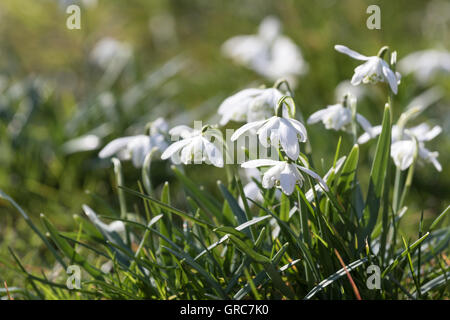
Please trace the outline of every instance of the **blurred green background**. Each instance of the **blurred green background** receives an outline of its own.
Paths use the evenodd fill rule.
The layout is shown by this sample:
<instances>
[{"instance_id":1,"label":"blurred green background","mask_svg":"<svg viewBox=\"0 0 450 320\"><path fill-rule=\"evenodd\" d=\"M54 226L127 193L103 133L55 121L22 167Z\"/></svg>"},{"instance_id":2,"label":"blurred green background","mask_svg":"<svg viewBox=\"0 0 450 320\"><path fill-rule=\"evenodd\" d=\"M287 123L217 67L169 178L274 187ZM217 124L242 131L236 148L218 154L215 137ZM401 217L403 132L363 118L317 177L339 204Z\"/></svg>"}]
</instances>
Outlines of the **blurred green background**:
<instances>
[{"instance_id":1,"label":"blurred green background","mask_svg":"<svg viewBox=\"0 0 450 320\"><path fill-rule=\"evenodd\" d=\"M398 51L399 59L414 51L438 47L449 49L448 5L443 1L404 0L398 1L325 0L311 1L278 0L242 1L173 0L169 1L123 0L56 1L46 0L1 0L0 6L0 188L12 197L36 220L42 211L62 230L71 230L73 214L81 214L81 205L118 208L114 178L109 161L97 159L98 150L113 138L141 132L147 122L164 115L172 125L183 123L192 126L194 120L213 120L220 102L229 95L250 85L273 85L254 72L236 64L221 55L220 46L226 40L235 35L256 33L260 21L269 14L278 17L283 25L283 33L299 45L309 66L308 74L300 78L295 94L297 107L305 116L335 102L334 89L338 83L351 77L358 62L334 51L334 44L343 44L364 54L373 55L385 44ZM411 192L406 202L409 207L408 216L403 223L404 231L416 235L421 210L429 220L437 215L449 204L450 174L447 164L450 159L449 123L450 82L447 76L438 82L446 94L415 121L443 126L444 132L426 146L431 150L439 150L443 170L440 174L429 164L417 167ZM29 268L51 267L51 262L40 242L17 213L6 203L0 201L0 257L10 260L7 248L12 246ZM104 71L90 62L90 53L96 43L104 37L110 37L128 44L132 51L132 57L113 81L105 80ZM351 138L345 134L325 130L320 124L308 128L316 164L323 162L324 166L318 169L322 175L331 164L339 135L344 137L342 152L347 153L351 146ZM381 87L371 86L372 96L359 102L359 111L375 125L381 122L385 96ZM404 77L393 106L396 118L410 101L429 87L415 83L413 77ZM187 167L187 173L215 192L215 179L225 179L223 171L204 166ZM69 152L66 142L87 134L94 134L101 138L95 151ZM67 30L65 7L73 3L81 5L81 30ZM366 27L367 7L372 3L381 7L381 30L370 30ZM361 168L368 174L375 144L362 145ZM140 172L129 163L124 163L126 185L135 188ZM0 280L7 280L9 285L17 285L20 279L15 279L9 269L0 263ZM158 184L170 178L163 163L158 163L153 178Z\"/></svg>"}]
</instances>

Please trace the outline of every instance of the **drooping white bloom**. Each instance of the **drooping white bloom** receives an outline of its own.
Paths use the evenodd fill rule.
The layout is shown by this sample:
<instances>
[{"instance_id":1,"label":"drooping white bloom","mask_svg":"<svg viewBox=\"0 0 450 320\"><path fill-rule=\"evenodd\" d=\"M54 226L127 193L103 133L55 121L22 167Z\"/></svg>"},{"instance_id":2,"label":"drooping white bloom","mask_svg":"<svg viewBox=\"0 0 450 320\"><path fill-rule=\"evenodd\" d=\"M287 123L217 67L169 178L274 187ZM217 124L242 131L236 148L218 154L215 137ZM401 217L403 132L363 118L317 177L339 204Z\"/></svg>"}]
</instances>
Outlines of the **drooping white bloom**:
<instances>
[{"instance_id":1,"label":"drooping white bloom","mask_svg":"<svg viewBox=\"0 0 450 320\"><path fill-rule=\"evenodd\" d=\"M80 152L94 150L100 147L101 141L100 137L94 134L87 134L80 137L70 140L63 144L61 148L66 154L70 154Z\"/></svg>"},{"instance_id":2,"label":"drooping white bloom","mask_svg":"<svg viewBox=\"0 0 450 320\"><path fill-rule=\"evenodd\" d=\"M327 108L317 111L310 116L307 121L308 124L312 124L316 123L320 121L324 124L326 129L330 130L331 129L338 131L339 130L349 130L352 119L352 113L350 109L345 107L341 103L332 105L327 106ZM371 135L372 127L369 121L364 117L358 113L356 115L356 120L366 132L369 136Z\"/></svg>"},{"instance_id":3,"label":"drooping white bloom","mask_svg":"<svg viewBox=\"0 0 450 320\"><path fill-rule=\"evenodd\" d=\"M107 37L100 40L95 46L91 52L90 57L91 61L99 66L104 69L108 68L111 64L118 64L122 65L130 58L132 54L132 50L130 45L119 41L110 37Z\"/></svg>"},{"instance_id":4,"label":"drooping white bloom","mask_svg":"<svg viewBox=\"0 0 450 320\"><path fill-rule=\"evenodd\" d=\"M243 35L234 37L228 40L223 44L222 49L223 54L232 59L237 63L245 66L255 71L270 80L274 81L280 78L287 78L293 85L297 76L304 74L308 68L307 64L304 60L301 51L298 47L292 40L285 36L281 35L281 23L277 18L271 17L267 17L260 23L258 34L254 35Z\"/></svg>"},{"instance_id":5,"label":"drooping white bloom","mask_svg":"<svg viewBox=\"0 0 450 320\"><path fill-rule=\"evenodd\" d=\"M220 121L220 125L224 125L230 121L230 120L238 122L251 122L265 119L273 115L278 102L283 96L282 92L275 88L271 88L257 89L253 88L251 89L245 89L225 99L219 107L218 112L222 117Z\"/></svg>"},{"instance_id":6,"label":"drooping white bloom","mask_svg":"<svg viewBox=\"0 0 450 320\"><path fill-rule=\"evenodd\" d=\"M398 88L398 84L400 80L400 74L392 71L386 61L381 58L377 56L373 56L369 57L363 55L350 49L345 46L341 45L335 45L335 49L339 52L343 53L357 60L366 61L366 62L359 66L355 68L353 76L351 80L351 84L356 86L361 83L368 83L387 82L391 89L394 94L397 94Z\"/></svg>"},{"instance_id":7,"label":"drooping white bloom","mask_svg":"<svg viewBox=\"0 0 450 320\"><path fill-rule=\"evenodd\" d=\"M391 151L391 155L396 166L405 171L413 162L415 153L417 153L419 159L433 164L437 171L441 171L442 167L437 159L439 153L429 151L425 146L425 142L433 139L442 132L442 128L439 126L435 126L431 128L428 124L423 123L414 127L401 130L397 125L393 125L391 135L392 140ZM358 138L358 143L362 144L370 140L370 137L365 133ZM382 127L380 126L375 126L372 130L373 137L378 135L381 133Z\"/></svg>"},{"instance_id":8,"label":"drooping white bloom","mask_svg":"<svg viewBox=\"0 0 450 320\"><path fill-rule=\"evenodd\" d=\"M412 53L406 56L406 57L399 61L398 66L399 70L404 74L408 74L412 73L419 82L424 83L431 81L434 77L440 73L445 74L450 74L450 52L443 50L432 49L430 50L425 50Z\"/></svg>"},{"instance_id":9,"label":"drooping white bloom","mask_svg":"<svg viewBox=\"0 0 450 320\"><path fill-rule=\"evenodd\" d=\"M417 148L415 140L401 140L394 142L391 146L391 155L393 159L396 166L402 170L406 170L413 162L415 153Z\"/></svg>"},{"instance_id":10,"label":"drooping white bloom","mask_svg":"<svg viewBox=\"0 0 450 320\"><path fill-rule=\"evenodd\" d=\"M197 164L203 162L210 163L217 167L223 167L224 163L221 148L217 140L217 133L210 129L202 130L194 129L184 125L172 128L169 133L172 137L177 136L181 137L182 139L170 145L164 152L161 157L163 160L171 158L174 163L180 162L184 164L189 164L193 163ZM215 141L211 142L214 137Z\"/></svg>"},{"instance_id":11,"label":"drooping white bloom","mask_svg":"<svg viewBox=\"0 0 450 320\"><path fill-rule=\"evenodd\" d=\"M442 132L442 128L437 125L431 128L427 123L423 123L413 127L402 130L396 125L393 125L391 134L392 142L398 141L402 139L411 139L414 137L419 141L429 141L433 139ZM361 135L358 139L358 144L363 144L367 142L371 139L381 134L382 127L381 125L373 126L371 131L372 135L368 134L367 132Z\"/></svg>"},{"instance_id":12,"label":"drooping white bloom","mask_svg":"<svg viewBox=\"0 0 450 320\"><path fill-rule=\"evenodd\" d=\"M231 137L231 141L235 141L244 133L252 129L257 129L256 135L257 134L260 142L266 149L271 145L278 148L280 144L288 157L294 161L298 159L300 151L299 142L305 142L307 139L307 133L303 124L296 119L274 116L268 119L248 123L238 129Z\"/></svg>"},{"instance_id":13,"label":"drooping white bloom","mask_svg":"<svg viewBox=\"0 0 450 320\"><path fill-rule=\"evenodd\" d=\"M99 158L108 158L115 155L122 160L132 160L133 165L137 168L142 167L146 156L155 148L162 152L168 147L164 134L167 130L168 126L164 119L160 118L152 123L150 127L150 135L140 135L124 137L116 139L107 144L99 153Z\"/></svg>"},{"instance_id":14,"label":"drooping white bloom","mask_svg":"<svg viewBox=\"0 0 450 320\"><path fill-rule=\"evenodd\" d=\"M254 168L264 166L268 166L272 167L264 173L262 181L262 186L267 189L273 188L275 186L279 187L284 194L290 195L294 190L296 184L302 186L305 179L300 171L306 173L319 182L319 183L324 189L328 191L328 187L320 176L308 168L292 163L285 161L278 161L267 159L259 159L245 162L241 166L244 168Z\"/></svg>"}]
</instances>

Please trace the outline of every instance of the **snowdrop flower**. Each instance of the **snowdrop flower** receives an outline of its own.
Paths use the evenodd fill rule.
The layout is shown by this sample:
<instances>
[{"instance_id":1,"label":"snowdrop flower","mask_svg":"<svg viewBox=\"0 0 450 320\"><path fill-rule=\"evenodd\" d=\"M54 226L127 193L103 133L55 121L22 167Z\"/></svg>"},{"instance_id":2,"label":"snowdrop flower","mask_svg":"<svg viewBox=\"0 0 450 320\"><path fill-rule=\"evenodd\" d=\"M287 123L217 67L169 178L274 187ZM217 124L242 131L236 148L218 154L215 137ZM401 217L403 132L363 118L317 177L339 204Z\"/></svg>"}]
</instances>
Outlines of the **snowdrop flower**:
<instances>
[{"instance_id":1,"label":"snowdrop flower","mask_svg":"<svg viewBox=\"0 0 450 320\"><path fill-rule=\"evenodd\" d=\"M442 132L442 128L439 126L434 126L432 129L427 123L423 123L414 127L405 129L402 130L398 125L393 125L391 134L392 138L391 155L396 166L402 170L405 170L410 167L413 162L415 154L417 153L419 159L433 164L437 171L441 171L442 167L437 158L439 154L438 152L430 152L425 146L425 142L433 139ZM358 143L362 144L368 141L370 138L366 133L358 138ZM372 132L373 136L379 135L381 132L381 126L374 126Z\"/></svg>"},{"instance_id":2,"label":"snowdrop flower","mask_svg":"<svg viewBox=\"0 0 450 320\"><path fill-rule=\"evenodd\" d=\"M412 140L401 140L392 144L391 149L391 155L396 166L402 170L406 170L413 162L415 154L417 149L417 145L416 141Z\"/></svg>"},{"instance_id":3,"label":"snowdrop flower","mask_svg":"<svg viewBox=\"0 0 450 320\"><path fill-rule=\"evenodd\" d=\"M306 142L307 138L307 133L305 128L302 123L295 119L291 118L287 118L277 115L265 120L257 121L248 123L238 129L231 137L231 141L237 140L243 133L252 129L257 129L256 133L258 136L260 142L266 149L271 145L278 148L280 144L288 157L294 161L298 159L300 151L299 144L298 142Z\"/></svg>"},{"instance_id":4,"label":"snowdrop flower","mask_svg":"<svg viewBox=\"0 0 450 320\"><path fill-rule=\"evenodd\" d=\"M287 78L290 82L294 83L294 79L298 76L306 73L308 67L302 56L301 51L292 40L285 36L281 35L281 23L277 18L271 17L267 17L260 23L258 34L254 35L245 35L233 37L225 42L222 47L222 51L224 55L232 59L237 63L246 66L270 80L274 81L280 78Z\"/></svg>"},{"instance_id":5,"label":"snowdrop flower","mask_svg":"<svg viewBox=\"0 0 450 320\"><path fill-rule=\"evenodd\" d=\"M316 123L320 121L324 124L326 129L330 130L331 129L338 131L339 130L349 130L352 119L352 113L351 109L344 107L341 103L327 106L327 108L317 111L310 116L307 121L308 124L312 124ZM356 116L356 120L366 132L370 137L371 135L372 127L368 120L357 112Z\"/></svg>"},{"instance_id":6,"label":"snowdrop flower","mask_svg":"<svg viewBox=\"0 0 450 320\"><path fill-rule=\"evenodd\" d=\"M392 125L391 137L393 143L400 140L404 138L411 139L416 138L420 142L429 141L433 139L442 132L442 128L437 125L432 128L426 123L423 123L414 127L408 128L402 130L398 125ZM358 139L358 144L363 144L367 142L371 139L381 134L382 126L378 125L373 127L372 126L371 135L367 132L361 135Z\"/></svg>"},{"instance_id":7,"label":"snowdrop flower","mask_svg":"<svg viewBox=\"0 0 450 320\"><path fill-rule=\"evenodd\" d=\"M368 83L387 82L388 83L393 93L397 95L398 84L400 77L400 73L394 73L390 68L386 61L384 61L380 56L374 56L368 57L354 51L342 45L335 45L335 49L339 52L343 53L357 60L366 61L365 63L355 68L355 72L351 80L351 84L355 86L359 85L362 81L364 84Z\"/></svg>"},{"instance_id":8,"label":"snowdrop flower","mask_svg":"<svg viewBox=\"0 0 450 320\"><path fill-rule=\"evenodd\" d=\"M182 139L170 145L164 152L160 158L164 160L170 158L175 163L180 161L184 164L207 162L209 162L217 167L223 167L224 164L222 152L220 148L217 144L217 140L222 138L218 136L217 131L211 130L209 126L205 126L200 130L194 129L184 125L172 128L169 133L172 137L177 136L181 137ZM215 142L210 142L213 137L215 138ZM179 154L181 150L181 157Z\"/></svg>"},{"instance_id":9,"label":"snowdrop flower","mask_svg":"<svg viewBox=\"0 0 450 320\"><path fill-rule=\"evenodd\" d=\"M242 90L224 100L218 110L218 114L222 116L219 124L223 126L231 120L238 122L251 122L259 120L263 120L271 116L274 112L278 102L283 96L282 92L275 88L270 88L258 89L253 88Z\"/></svg>"},{"instance_id":10,"label":"snowdrop flower","mask_svg":"<svg viewBox=\"0 0 450 320\"><path fill-rule=\"evenodd\" d=\"M107 37L100 40L95 46L90 55L90 60L102 68L105 69L113 63L122 65L130 58L132 54L132 50L129 44L120 42L115 39Z\"/></svg>"},{"instance_id":11,"label":"snowdrop flower","mask_svg":"<svg viewBox=\"0 0 450 320\"><path fill-rule=\"evenodd\" d=\"M297 183L301 187L305 179L300 171L304 172L316 179L323 188L328 191L327 185L319 175L307 168L296 164L285 161L278 161L267 159L260 159L256 160L253 160L246 162L241 165L244 168L254 168L264 166L268 166L272 167L264 173L262 181L262 186L267 189L273 188L275 186L281 188L282 192L288 195L292 194Z\"/></svg>"},{"instance_id":12,"label":"snowdrop flower","mask_svg":"<svg viewBox=\"0 0 450 320\"><path fill-rule=\"evenodd\" d=\"M450 72L450 52L443 50L431 49L433 50L427 50L415 52L410 54L401 60L399 62L398 66L400 71L405 74L409 74L412 73L419 82L426 83L433 79L438 73L449 74Z\"/></svg>"},{"instance_id":13,"label":"snowdrop flower","mask_svg":"<svg viewBox=\"0 0 450 320\"><path fill-rule=\"evenodd\" d=\"M162 152L168 147L164 133L167 129L168 125L161 117L151 124L149 130L151 135L140 135L124 137L116 139L107 144L99 153L99 158L108 158L115 155L121 160L132 160L133 165L137 168L141 168L147 155L155 148Z\"/></svg>"},{"instance_id":14,"label":"snowdrop flower","mask_svg":"<svg viewBox=\"0 0 450 320\"><path fill-rule=\"evenodd\" d=\"M419 159L433 164L437 171L442 171L442 167L437 158L439 154L438 152L432 152L425 148L424 143L416 140L401 140L392 144L391 149L391 155L393 159L396 166L401 170L405 170L411 166L417 153Z\"/></svg>"}]
</instances>

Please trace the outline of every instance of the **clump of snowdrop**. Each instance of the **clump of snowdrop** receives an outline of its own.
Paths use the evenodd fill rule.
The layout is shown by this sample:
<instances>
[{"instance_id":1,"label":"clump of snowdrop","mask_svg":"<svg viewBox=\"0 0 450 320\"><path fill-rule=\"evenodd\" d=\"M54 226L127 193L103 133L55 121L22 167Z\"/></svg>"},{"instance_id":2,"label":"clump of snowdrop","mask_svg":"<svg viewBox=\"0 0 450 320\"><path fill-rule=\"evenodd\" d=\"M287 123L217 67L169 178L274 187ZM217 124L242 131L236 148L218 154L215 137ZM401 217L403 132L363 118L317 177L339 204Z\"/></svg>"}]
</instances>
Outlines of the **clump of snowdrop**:
<instances>
[{"instance_id":1,"label":"clump of snowdrop","mask_svg":"<svg viewBox=\"0 0 450 320\"><path fill-rule=\"evenodd\" d=\"M295 83L297 77L307 72L308 66L304 60L300 49L291 39L281 34L281 23L276 17L267 17L260 24L258 34L254 35L243 35L234 37L228 40L223 44L222 49L223 54L232 59L237 63L245 66L251 69L270 80L274 81L280 78L287 78L291 84Z\"/></svg>"},{"instance_id":2,"label":"clump of snowdrop","mask_svg":"<svg viewBox=\"0 0 450 320\"><path fill-rule=\"evenodd\" d=\"M338 131L340 130L347 131L351 131L352 114L352 110L341 103L337 103L339 104L330 105L325 108L315 112L308 118L307 123L309 124L313 124L321 121L324 125L326 129L330 130L330 129ZM355 118L356 122L362 127L369 136L371 136L372 127L369 121L365 117L358 113L356 113Z\"/></svg>"},{"instance_id":3,"label":"clump of snowdrop","mask_svg":"<svg viewBox=\"0 0 450 320\"><path fill-rule=\"evenodd\" d=\"M200 130L181 125L173 128L168 132L173 137L181 137L182 139L171 144L162 154L161 159L165 160L171 158L173 163L193 164L191 163L198 164L204 162L208 164L212 164L217 167L223 167L224 163L222 149L223 146L221 132L207 125Z\"/></svg>"},{"instance_id":4,"label":"clump of snowdrop","mask_svg":"<svg viewBox=\"0 0 450 320\"><path fill-rule=\"evenodd\" d=\"M251 88L242 90L224 100L219 107L218 114L221 115L220 125L226 125L230 120L238 122L251 122L265 119L273 115L278 102L284 95L278 88Z\"/></svg>"},{"instance_id":5,"label":"clump of snowdrop","mask_svg":"<svg viewBox=\"0 0 450 320\"><path fill-rule=\"evenodd\" d=\"M398 62L398 66L399 70L406 75L409 74L413 74L417 81L424 84L429 82L439 74L450 74L450 52L443 50L432 49L430 50L425 50L412 53L408 55Z\"/></svg>"},{"instance_id":6,"label":"clump of snowdrop","mask_svg":"<svg viewBox=\"0 0 450 320\"><path fill-rule=\"evenodd\" d=\"M356 86L362 83L366 84L370 83L374 84L378 82L384 82L388 83L393 93L397 95L398 89L398 84L401 77L399 73L394 72L386 61L382 57L386 50L386 47L382 48L377 56L372 56L368 57L350 49L348 47L341 45L335 45L335 49L339 52L343 53L357 60L366 61L365 63L355 68L353 76L351 80L352 85Z\"/></svg>"},{"instance_id":7,"label":"clump of snowdrop","mask_svg":"<svg viewBox=\"0 0 450 320\"><path fill-rule=\"evenodd\" d=\"M273 188L275 186L279 187L285 195L291 195L294 190L296 183L301 187L303 184L305 179L301 172L307 173L308 175L317 180L321 187L328 191L328 188L326 184L320 176L311 170L303 166L298 165L295 163L287 161L279 161L268 159L258 159L256 160L252 160L245 162L241 165L244 168L254 168L266 166L272 167L264 173L262 180L262 186L267 189Z\"/></svg>"},{"instance_id":8,"label":"clump of snowdrop","mask_svg":"<svg viewBox=\"0 0 450 320\"><path fill-rule=\"evenodd\" d=\"M168 145L166 140L165 133L167 132L168 126L165 120L161 118L159 118L149 125L149 135L142 135L129 136L116 139L107 144L99 153L99 158L108 158L114 156L118 157L121 160L132 160L133 165L137 168L141 168L147 155L154 149L156 149L162 152L166 149Z\"/></svg>"},{"instance_id":9,"label":"clump of snowdrop","mask_svg":"<svg viewBox=\"0 0 450 320\"><path fill-rule=\"evenodd\" d=\"M278 148L280 144L284 151L289 158L295 161L298 159L300 152L299 142L306 142L307 138L307 133L303 124L294 118L282 116L283 104L286 97L285 95L277 104L276 115L264 120L256 121L248 123L238 129L231 137L231 141L235 141L243 134L251 129L255 129L260 142L266 149L271 145ZM293 102L289 106L293 110L292 114L295 114L295 108Z\"/></svg>"}]
</instances>

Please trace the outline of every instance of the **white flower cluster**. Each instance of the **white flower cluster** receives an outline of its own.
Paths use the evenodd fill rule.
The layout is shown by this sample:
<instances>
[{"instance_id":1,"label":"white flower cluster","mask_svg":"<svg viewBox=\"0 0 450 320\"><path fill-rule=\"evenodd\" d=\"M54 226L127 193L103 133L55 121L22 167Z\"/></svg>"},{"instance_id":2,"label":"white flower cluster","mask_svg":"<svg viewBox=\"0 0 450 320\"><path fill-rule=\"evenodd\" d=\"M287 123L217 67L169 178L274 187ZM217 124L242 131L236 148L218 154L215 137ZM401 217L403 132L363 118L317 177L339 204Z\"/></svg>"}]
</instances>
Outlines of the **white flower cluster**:
<instances>
[{"instance_id":1,"label":"white flower cluster","mask_svg":"<svg viewBox=\"0 0 450 320\"><path fill-rule=\"evenodd\" d=\"M318 182L313 188L328 191L328 187L324 179L311 170L300 150L300 143L305 143L308 138L306 129L302 122L295 119L295 105L288 82L288 80L280 80L271 88L251 88L240 91L224 100L218 108L218 113L221 117L219 124L223 126L230 121L245 122L231 137L231 141L236 141L245 134L256 135L261 146L265 148L273 147L279 154L278 160L260 158L242 163L242 167L251 173L251 179L261 180L262 187L268 189L276 187L287 195L292 194L296 185L303 186L305 179L304 174L308 175ZM169 131L167 123L161 118L149 125L149 134L125 137L112 141L101 150L99 156L105 158L115 155L123 160L131 160L136 167L142 167L148 154L154 150L162 152L161 159L171 159L173 163L191 164L208 163L220 168L224 166L223 151L226 150L221 131L215 126L208 125L191 128L184 125L176 126ZM424 143L436 137L442 130L439 126L431 128L425 123L411 128L404 128L407 121L417 113L422 111L439 95L435 92L429 92L423 98L414 101L422 101L422 106L408 108L392 128L391 154L397 167L404 170L412 165L417 157L433 164L438 171L443 170L437 159L438 153L432 152L425 148ZM313 124L321 121L326 129L352 131L356 143L363 144L381 133L381 126L373 127L365 117L356 112L357 95L362 97L363 91L348 91L348 83L342 83L336 92L344 95L343 101L315 112L308 119L307 124ZM229 40L224 46L226 52L257 69L268 71L275 62L264 60L264 53L280 46L279 41L286 41L279 34L279 25L277 21L269 19L262 23L259 36L247 36ZM384 46L376 56L367 57L341 45L336 45L335 49L365 63L356 68L350 84L356 86L365 83L386 82L393 93L397 95L400 74L394 71L396 64L396 52L391 53L390 64L382 58L387 50ZM245 186L244 191L249 198L261 201L262 195L256 182L252 180ZM357 123L365 132L357 138ZM284 82L289 90L284 91L279 88ZM256 169L261 167L270 167L261 173ZM173 143L168 146L168 134L172 139ZM293 67L294 73L298 73L300 68ZM279 72L283 71L283 67L276 67ZM279 73L271 75L279 77Z\"/></svg>"}]
</instances>

